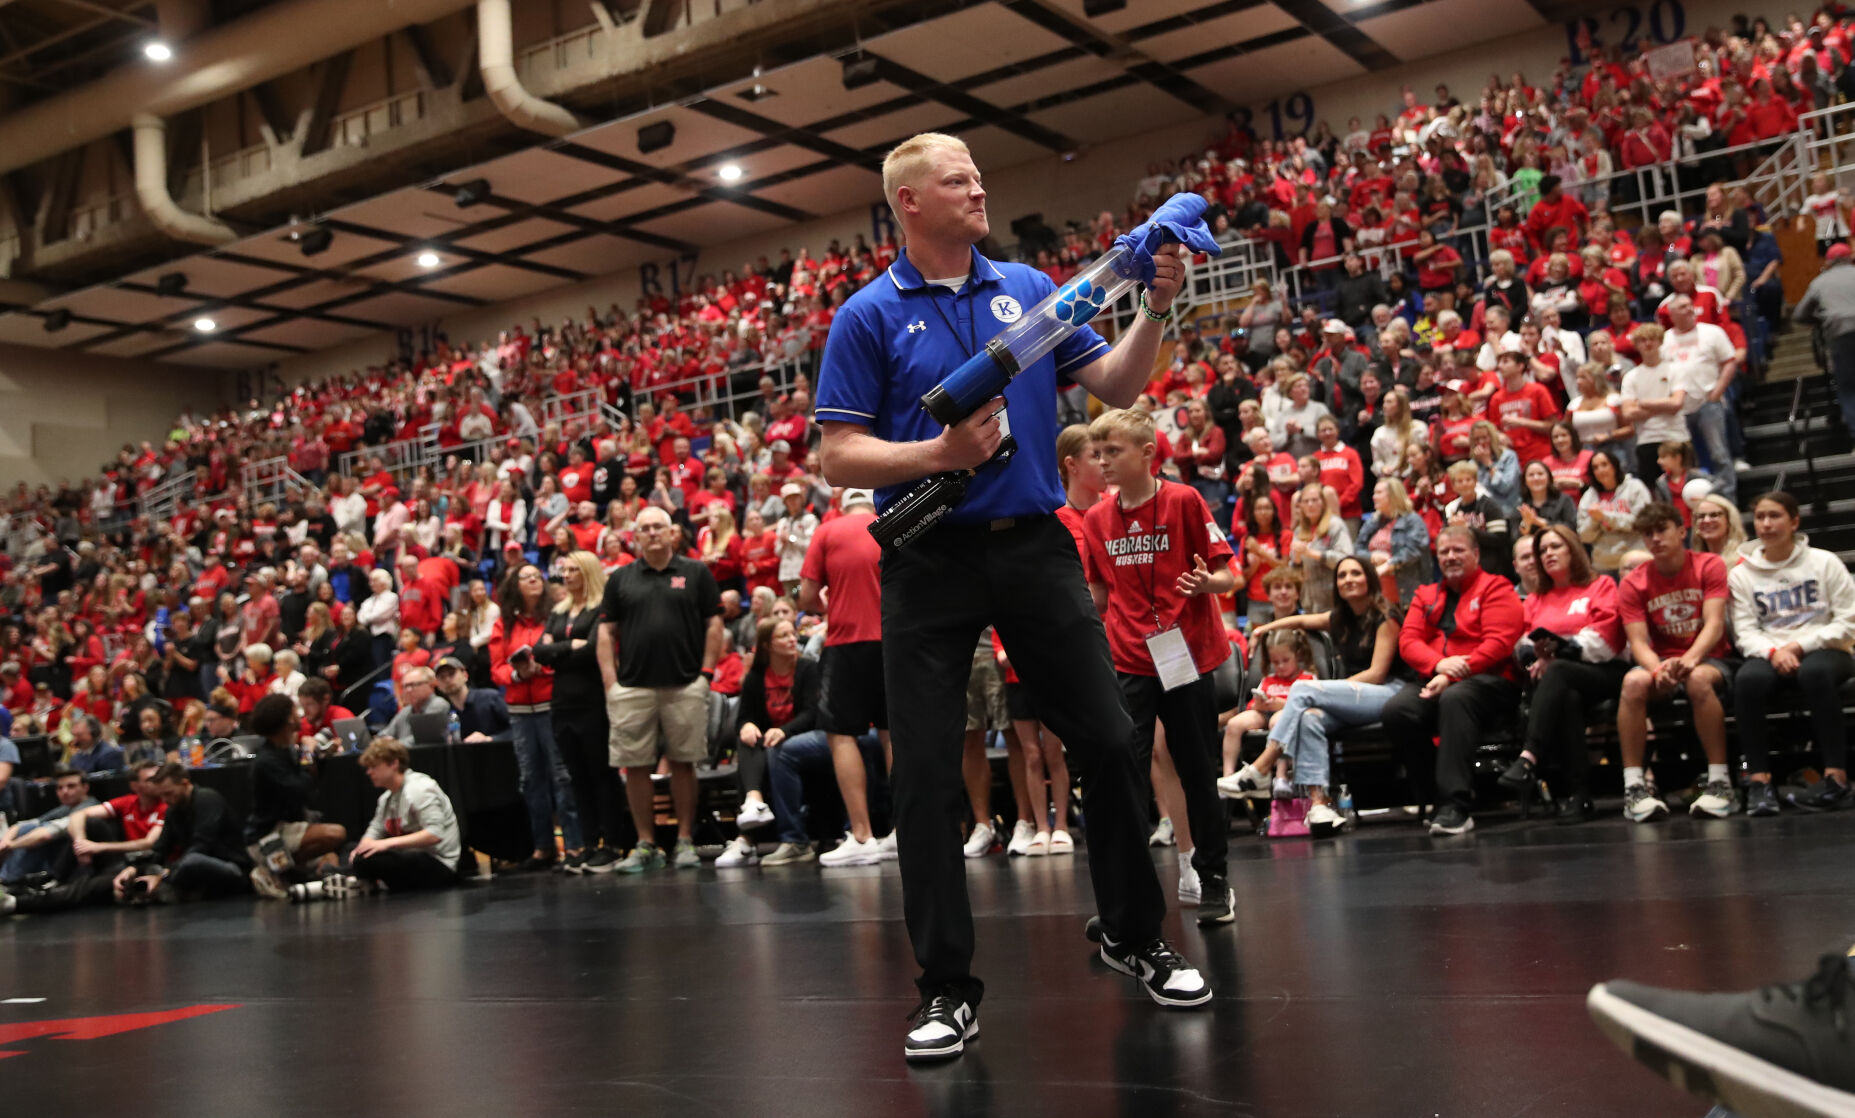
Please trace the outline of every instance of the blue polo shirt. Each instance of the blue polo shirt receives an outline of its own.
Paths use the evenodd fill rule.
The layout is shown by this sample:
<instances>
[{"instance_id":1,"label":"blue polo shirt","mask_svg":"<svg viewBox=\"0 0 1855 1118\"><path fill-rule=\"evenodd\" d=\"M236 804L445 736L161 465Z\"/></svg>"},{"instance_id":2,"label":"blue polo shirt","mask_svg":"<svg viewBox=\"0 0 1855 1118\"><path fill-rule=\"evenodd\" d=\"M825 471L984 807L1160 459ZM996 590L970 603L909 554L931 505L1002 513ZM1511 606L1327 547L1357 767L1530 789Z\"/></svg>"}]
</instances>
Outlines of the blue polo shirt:
<instances>
[{"instance_id":1,"label":"blue polo shirt","mask_svg":"<svg viewBox=\"0 0 1855 1118\"><path fill-rule=\"evenodd\" d=\"M815 412L818 421L844 421L867 426L875 436L894 443L937 438L943 427L919 405L921 396L1056 289L1048 276L1024 264L991 261L974 250L969 278L959 293L926 282L904 252L885 274L850 297L833 319L818 379ZM1075 372L1107 354L1108 343L1086 324L1015 378L1004 393L1010 430L1020 446L1009 464L988 466L978 474L963 503L946 518L953 523L983 523L994 519L1049 514L1065 501L1055 456L1058 386L1069 384ZM912 482L875 491L878 509L913 486Z\"/></svg>"}]
</instances>

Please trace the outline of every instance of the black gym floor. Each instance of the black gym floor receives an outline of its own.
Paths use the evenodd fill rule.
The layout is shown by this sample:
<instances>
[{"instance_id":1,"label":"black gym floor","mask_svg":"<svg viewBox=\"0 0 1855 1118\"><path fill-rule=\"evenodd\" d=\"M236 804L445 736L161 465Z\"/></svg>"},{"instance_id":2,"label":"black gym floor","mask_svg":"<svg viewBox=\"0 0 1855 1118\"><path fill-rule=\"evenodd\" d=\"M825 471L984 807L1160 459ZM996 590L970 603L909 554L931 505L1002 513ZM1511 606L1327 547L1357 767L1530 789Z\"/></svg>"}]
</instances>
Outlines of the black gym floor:
<instances>
[{"instance_id":1,"label":"black gym floor","mask_svg":"<svg viewBox=\"0 0 1855 1118\"><path fill-rule=\"evenodd\" d=\"M1849 864L1855 814L1630 826L1617 819L1569 829L1511 820L1457 840L1430 840L1411 823L1379 820L1334 843L1238 838L1231 846L1239 925L1205 933L1171 916L1168 934L1214 978L1218 997L1204 1011L1163 1011L1092 959L1081 929L1091 910L1083 856L968 863L980 934L981 1036L961 1061L907 1068L900 1047L913 976L896 868L662 871L642 878L523 877L470 884L453 892L295 906L242 900L154 910L104 910L0 923L0 1111L21 1115L559 1115L1066 1115L1510 1116L1702 1115L1706 1110L1617 1054L1587 1021L1582 998L1591 983L1614 975L1691 987L1740 988L1807 973L1820 949L1855 931ZM1175 859L1155 852L1170 896Z\"/></svg>"}]
</instances>

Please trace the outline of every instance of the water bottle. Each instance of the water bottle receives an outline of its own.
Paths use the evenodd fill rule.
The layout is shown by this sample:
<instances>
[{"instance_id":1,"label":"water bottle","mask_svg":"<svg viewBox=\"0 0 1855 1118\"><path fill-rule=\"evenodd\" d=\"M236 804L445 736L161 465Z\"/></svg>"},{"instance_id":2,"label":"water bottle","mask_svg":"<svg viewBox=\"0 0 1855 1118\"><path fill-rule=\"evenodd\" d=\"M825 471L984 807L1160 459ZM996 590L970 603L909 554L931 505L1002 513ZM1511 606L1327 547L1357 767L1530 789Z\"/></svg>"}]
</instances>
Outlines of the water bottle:
<instances>
[{"instance_id":1,"label":"water bottle","mask_svg":"<svg viewBox=\"0 0 1855 1118\"><path fill-rule=\"evenodd\" d=\"M1340 788L1339 799L1339 812L1346 820L1348 825L1356 825L1358 819L1349 785L1343 783Z\"/></svg>"},{"instance_id":2,"label":"water bottle","mask_svg":"<svg viewBox=\"0 0 1855 1118\"><path fill-rule=\"evenodd\" d=\"M446 743L456 745L461 739L461 731L459 718L455 707L452 707L449 712L446 734Z\"/></svg>"}]
</instances>

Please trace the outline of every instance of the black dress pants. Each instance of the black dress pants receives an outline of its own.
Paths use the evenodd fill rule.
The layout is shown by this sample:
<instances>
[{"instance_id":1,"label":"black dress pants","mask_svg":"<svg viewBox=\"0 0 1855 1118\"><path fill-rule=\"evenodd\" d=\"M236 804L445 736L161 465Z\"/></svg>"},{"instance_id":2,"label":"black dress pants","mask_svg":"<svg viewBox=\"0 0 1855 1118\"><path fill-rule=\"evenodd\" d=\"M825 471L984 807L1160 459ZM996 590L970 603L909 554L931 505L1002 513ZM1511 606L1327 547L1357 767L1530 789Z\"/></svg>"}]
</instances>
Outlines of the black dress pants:
<instances>
[{"instance_id":1,"label":"black dress pants","mask_svg":"<svg viewBox=\"0 0 1855 1118\"><path fill-rule=\"evenodd\" d=\"M1083 785L1088 861L1099 912L1108 936L1138 945L1158 937L1165 901L1146 846L1145 789L1135 751L1135 735L1113 667L1103 626L1089 595L1073 538L1056 517L1042 515L1003 528L942 524L882 561L884 670L893 746L893 792L906 924L922 974L916 981L925 995L954 987L976 1004L984 985L970 973L975 933L966 885L961 829L966 807L961 761L972 650L984 625L994 623L1045 724L1062 739Z\"/></svg>"},{"instance_id":2,"label":"black dress pants","mask_svg":"<svg viewBox=\"0 0 1855 1118\"><path fill-rule=\"evenodd\" d=\"M1485 740L1486 731L1512 719L1522 695L1518 686L1505 678L1480 673L1451 684L1438 697L1420 698L1421 686L1405 687L1386 704L1380 722L1402 757L1412 778L1424 792L1434 790L1437 807L1448 801L1468 812L1473 804L1471 763L1475 749ZM1432 736L1440 738L1433 749Z\"/></svg>"},{"instance_id":3,"label":"black dress pants","mask_svg":"<svg viewBox=\"0 0 1855 1118\"><path fill-rule=\"evenodd\" d=\"M1632 664L1617 659L1595 664L1554 658L1535 687L1524 744L1545 767L1564 774L1567 783L1563 793L1578 797L1589 792L1589 751L1585 741L1589 710L1602 703L1619 699L1623 679Z\"/></svg>"},{"instance_id":4,"label":"black dress pants","mask_svg":"<svg viewBox=\"0 0 1855 1118\"><path fill-rule=\"evenodd\" d=\"M1221 735L1218 731L1215 683L1209 674L1188 685L1166 692L1157 677L1118 673L1134 727L1136 762L1141 773L1148 773L1153 746L1155 720L1166 728L1167 744L1184 793L1194 849L1190 863L1200 875L1227 876L1228 823L1225 802L1216 791L1217 770L1221 765Z\"/></svg>"}]
</instances>

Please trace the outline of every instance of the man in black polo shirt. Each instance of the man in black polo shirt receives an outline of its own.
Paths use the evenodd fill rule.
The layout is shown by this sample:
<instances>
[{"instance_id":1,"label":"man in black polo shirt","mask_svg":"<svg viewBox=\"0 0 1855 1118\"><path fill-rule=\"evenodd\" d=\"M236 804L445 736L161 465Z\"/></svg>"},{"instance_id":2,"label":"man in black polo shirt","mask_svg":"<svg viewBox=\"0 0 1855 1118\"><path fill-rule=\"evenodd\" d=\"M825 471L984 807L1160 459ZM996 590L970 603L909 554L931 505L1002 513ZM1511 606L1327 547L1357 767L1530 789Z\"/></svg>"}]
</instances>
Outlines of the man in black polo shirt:
<instances>
[{"instance_id":1,"label":"man in black polo shirt","mask_svg":"<svg viewBox=\"0 0 1855 1118\"><path fill-rule=\"evenodd\" d=\"M697 795L694 763L707 757L709 683L724 640L719 588L705 564L675 554L675 529L664 510L649 507L640 513L634 527L642 561L623 567L607 581L596 651L606 692L612 766L624 769L628 803L641 841L615 869L633 874L665 865L664 855L654 842L651 776L661 750L671 762L671 791L678 822L678 840L672 862L679 868L699 865L692 838Z\"/></svg>"}]
</instances>

